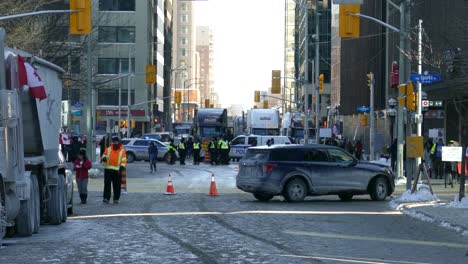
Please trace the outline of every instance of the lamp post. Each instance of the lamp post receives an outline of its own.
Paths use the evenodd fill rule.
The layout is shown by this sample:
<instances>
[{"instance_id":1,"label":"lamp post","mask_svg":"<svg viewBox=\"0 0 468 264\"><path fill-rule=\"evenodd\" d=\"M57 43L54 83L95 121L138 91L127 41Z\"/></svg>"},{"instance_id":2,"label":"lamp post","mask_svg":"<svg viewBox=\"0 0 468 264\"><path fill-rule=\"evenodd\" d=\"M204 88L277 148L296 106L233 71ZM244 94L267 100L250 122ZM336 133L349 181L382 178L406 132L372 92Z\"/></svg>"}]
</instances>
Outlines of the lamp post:
<instances>
[{"instance_id":1,"label":"lamp post","mask_svg":"<svg viewBox=\"0 0 468 264\"><path fill-rule=\"evenodd\" d=\"M187 96L186 91L187 87L186 86L187 82L193 80L197 80L201 78L196 77L195 78L191 78L184 81L183 87L184 91L184 102L186 97L187 98L186 107L187 112L186 110L187 114L188 113L189 105L188 106L189 102L189 96ZM187 117L185 120L188 121L188 114Z\"/></svg>"},{"instance_id":2,"label":"lamp post","mask_svg":"<svg viewBox=\"0 0 468 264\"><path fill-rule=\"evenodd\" d=\"M197 84L201 84L201 82L197 82L191 83L187 86L185 86L185 81L184 84L184 90L187 89L187 106L186 117L187 115L186 121L190 121L190 92L189 88L193 85Z\"/></svg>"}]
</instances>

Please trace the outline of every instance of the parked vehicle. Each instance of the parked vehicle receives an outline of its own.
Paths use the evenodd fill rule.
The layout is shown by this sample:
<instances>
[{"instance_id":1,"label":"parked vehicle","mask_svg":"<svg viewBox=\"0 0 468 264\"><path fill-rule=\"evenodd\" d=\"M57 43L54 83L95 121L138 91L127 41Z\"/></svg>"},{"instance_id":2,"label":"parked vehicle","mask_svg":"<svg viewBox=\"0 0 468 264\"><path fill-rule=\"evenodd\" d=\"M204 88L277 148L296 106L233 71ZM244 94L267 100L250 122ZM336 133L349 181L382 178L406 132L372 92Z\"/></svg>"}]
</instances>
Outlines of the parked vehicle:
<instances>
[{"instance_id":1,"label":"parked vehicle","mask_svg":"<svg viewBox=\"0 0 468 264\"><path fill-rule=\"evenodd\" d=\"M153 139L129 138L125 138L121 140L122 145L123 145L127 155L127 162L130 163L141 160L145 161L149 161L148 149L150 142L154 142L158 150L158 159L167 161L167 151L168 149L166 144L157 140Z\"/></svg>"},{"instance_id":2,"label":"parked vehicle","mask_svg":"<svg viewBox=\"0 0 468 264\"><path fill-rule=\"evenodd\" d=\"M41 222L57 225L67 220L68 212L73 211L70 202L72 182L69 175L67 176L64 159L60 152L59 145L59 136L61 115L62 81L61 77L64 72L60 67L20 50L4 48L5 31L0 28L0 111L2 115L0 145L0 208L0 241L6 234L12 236L15 232L23 236L29 236L39 231ZM19 55L34 68L36 72L34 76L40 76L44 85L46 97L41 100L32 97L27 90L22 89L20 82L19 68L23 66L30 67L22 62ZM31 73L27 78L34 78Z\"/></svg>"},{"instance_id":3,"label":"parked vehicle","mask_svg":"<svg viewBox=\"0 0 468 264\"><path fill-rule=\"evenodd\" d=\"M288 112L283 115L282 121L281 132L282 136L288 136L294 139L295 143L304 144L304 127L305 115L302 113L292 113ZM313 119L309 119L309 143L313 144L317 143L315 140L315 124Z\"/></svg>"},{"instance_id":4,"label":"parked vehicle","mask_svg":"<svg viewBox=\"0 0 468 264\"><path fill-rule=\"evenodd\" d=\"M194 126L194 137L198 137L198 138L202 144L202 148L200 156L205 158L205 160L209 160L208 144L212 137L218 137L226 134L227 130L227 110L222 108L202 108L195 111Z\"/></svg>"},{"instance_id":5,"label":"parked vehicle","mask_svg":"<svg viewBox=\"0 0 468 264\"><path fill-rule=\"evenodd\" d=\"M174 122L173 125L173 132L174 136L181 136L186 137L186 135L190 135L192 132L193 127L193 123L191 122Z\"/></svg>"},{"instance_id":6,"label":"parked vehicle","mask_svg":"<svg viewBox=\"0 0 468 264\"><path fill-rule=\"evenodd\" d=\"M247 111L247 134L261 135L268 136L276 136L280 135L280 124L279 111L275 109L253 109Z\"/></svg>"},{"instance_id":7,"label":"parked vehicle","mask_svg":"<svg viewBox=\"0 0 468 264\"><path fill-rule=\"evenodd\" d=\"M267 136L251 135L249 136L239 136L234 139L230 142L231 148L229 155L231 159L238 161L243 158L246 152L249 147L262 146L266 146L268 140L273 139L275 144L291 144L293 143L291 138L284 136Z\"/></svg>"},{"instance_id":8,"label":"parked vehicle","mask_svg":"<svg viewBox=\"0 0 468 264\"><path fill-rule=\"evenodd\" d=\"M384 200L394 192L395 187L393 174L387 166L360 161L345 151L337 147L322 145L282 145L284 146L261 147L253 147L248 149L245 157L241 160L240 167L236 182L238 188L253 194L255 198L261 201L267 201L280 194L289 202L301 202L309 195L338 195L341 200L346 201L351 200L354 195L369 194L372 200L380 201Z\"/></svg>"},{"instance_id":9,"label":"parked vehicle","mask_svg":"<svg viewBox=\"0 0 468 264\"><path fill-rule=\"evenodd\" d=\"M172 137L172 133L166 132L159 132L155 133L148 133L143 135L142 138L147 139L153 139L157 140L161 142L168 143Z\"/></svg>"}]
</instances>

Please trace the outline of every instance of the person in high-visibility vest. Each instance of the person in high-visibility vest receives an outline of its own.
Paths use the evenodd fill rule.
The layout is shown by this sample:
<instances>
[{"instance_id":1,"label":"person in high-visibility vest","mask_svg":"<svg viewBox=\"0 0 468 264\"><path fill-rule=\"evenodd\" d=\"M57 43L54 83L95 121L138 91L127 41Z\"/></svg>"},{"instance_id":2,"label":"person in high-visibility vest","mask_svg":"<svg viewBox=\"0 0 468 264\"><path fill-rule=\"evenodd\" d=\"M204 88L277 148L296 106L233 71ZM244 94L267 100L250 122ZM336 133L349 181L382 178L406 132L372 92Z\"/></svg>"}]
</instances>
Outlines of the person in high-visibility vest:
<instances>
[{"instance_id":1,"label":"person in high-visibility vest","mask_svg":"<svg viewBox=\"0 0 468 264\"><path fill-rule=\"evenodd\" d=\"M217 146L217 144L218 146L216 137L213 137L211 141L210 140L208 148L210 155L210 164L212 165L216 165L217 163L218 150Z\"/></svg>"},{"instance_id":2,"label":"person in high-visibility vest","mask_svg":"<svg viewBox=\"0 0 468 264\"><path fill-rule=\"evenodd\" d=\"M169 145L167 147L168 158L167 162L171 165L175 164L176 158L176 147L175 147L173 139L171 139Z\"/></svg>"},{"instance_id":3,"label":"person in high-visibility vest","mask_svg":"<svg viewBox=\"0 0 468 264\"><path fill-rule=\"evenodd\" d=\"M112 137L112 145L105 150L101 160L104 164L104 182L103 203L109 203L111 195L111 184L113 191L114 195L113 199L114 203L119 203L121 192L121 171L125 170L127 159L125 150L118 137Z\"/></svg>"},{"instance_id":4,"label":"person in high-visibility vest","mask_svg":"<svg viewBox=\"0 0 468 264\"><path fill-rule=\"evenodd\" d=\"M201 146L199 141L198 138L196 138L193 144L193 164L195 165L199 165L200 163L200 156Z\"/></svg>"},{"instance_id":5,"label":"person in high-visibility vest","mask_svg":"<svg viewBox=\"0 0 468 264\"><path fill-rule=\"evenodd\" d=\"M229 164L229 150L230 148L229 143L226 139L225 136L223 136L220 141L218 147L220 151L221 156L220 159L220 163L225 165Z\"/></svg>"},{"instance_id":6,"label":"person in high-visibility vest","mask_svg":"<svg viewBox=\"0 0 468 264\"><path fill-rule=\"evenodd\" d=\"M185 139L183 138L181 138L180 142L177 149L179 154L180 164L181 165L185 165L186 151Z\"/></svg>"}]
</instances>

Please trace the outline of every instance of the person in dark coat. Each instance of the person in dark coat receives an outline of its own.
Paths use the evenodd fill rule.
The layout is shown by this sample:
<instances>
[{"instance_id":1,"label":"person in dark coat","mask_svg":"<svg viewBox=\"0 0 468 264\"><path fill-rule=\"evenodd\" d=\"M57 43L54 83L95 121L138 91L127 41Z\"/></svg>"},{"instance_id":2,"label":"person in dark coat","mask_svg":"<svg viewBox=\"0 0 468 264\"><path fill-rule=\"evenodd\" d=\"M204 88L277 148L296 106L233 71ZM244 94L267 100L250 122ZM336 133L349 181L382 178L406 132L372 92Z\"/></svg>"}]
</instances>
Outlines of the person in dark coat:
<instances>
[{"instance_id":1,"label":"person in dark coat","mask_svg":"<svg viewBox=\"0 0 468 264\"><path fill-rule=\"evenodd\" d=\"M72 139L71 150L72 148L71 155L71 160L74 161L78 158L78 156L79 152L82 147L81 143L78 138L77 136L73 136Z\"/></svg>"},{"instance_id":2,"label":"person in dark coat","mask_svg":"<svg viewBox=\"0 0 468 264\"><path fill-rule=\"evenodd\" d=\"M213 137L208 146L208 148L210 155L210 163L211 165L215 165L217 164L218 152L218 147L217 138L215 137Z\"/></svg>"},{"instance_id":3,"label":"person in dark coat","mask_svg":"<svg viewBox=\"0 0 468 264\"><path fill-rule=\"evenodd\" d=\"M394 139L394 140L390 148L391 162L391 167L394 172L396 168L397 152L397 139Z\"/></svg>"},{"instance_id":4,"label":"person in dark coat","mask_svg":"<svg viewBox=\"0 0 468 264\"><path fill-rule=\"evenodd\" d=\"M178 145L177 149L179 154L180 164L181 165L185 165L185 160L187 152L186 143L184 138L181 138L180 143Z\"/></svg>"},{"instance_id":5,"label":"person in dark coat","mask_svg":"<svg viewBox=\"0 0 468 264\"><path fill-rule=\"evenodd\" d=\"M153 171L156 172L156 166L158 153L158 149L155 144L154 142L150 142L150 144L148 150L150 165L150 172L152 173Z\"/></svg>"},{"instance_id":6,"label":"person in dark coat","mask_svg":"<svg viewBox=\"0 0 468 264\"><path fill-rule=\"evenodd\" d=\"M358 140L355 146L355 150L354 151L355 157L359 160L363 159L362 158L363 147L361 142L362 141Z\"/></svg>"},{"instance_id":7,"label":"person in dark coat","mask_svg":"<svg viewBox=\"0 0 468 264\"><path fill-rule=\"evenodd\" d=\"M192 137L189 137L187 141L186 142L186 154L187 152L186 158L189 159L192 157L193 151L193 141Z\"/></svg>"},{"instance_id":8,"label":"person in dark coat","mask_svg":"<svg viewBox=\"0 0 468 264\"><path fill-rule=\"evenodd\" d=\"M99 143L101 156L102 156L102 155L107 148L111 145L111 139L109 135L110 134L108 134L104 135L104 136Z\"/></svg>"},{"instance_id":9,"label":"person in dark coat","mask_svg":"<svg viewBox=\"0 0 468 264\"><path fill-rule=\"evenodd\" d=\"M201 145L198 139L196 138L193 144L193 164L195 165L199 165L200 163L200 159Z\"/></svg>"}]
</instances>

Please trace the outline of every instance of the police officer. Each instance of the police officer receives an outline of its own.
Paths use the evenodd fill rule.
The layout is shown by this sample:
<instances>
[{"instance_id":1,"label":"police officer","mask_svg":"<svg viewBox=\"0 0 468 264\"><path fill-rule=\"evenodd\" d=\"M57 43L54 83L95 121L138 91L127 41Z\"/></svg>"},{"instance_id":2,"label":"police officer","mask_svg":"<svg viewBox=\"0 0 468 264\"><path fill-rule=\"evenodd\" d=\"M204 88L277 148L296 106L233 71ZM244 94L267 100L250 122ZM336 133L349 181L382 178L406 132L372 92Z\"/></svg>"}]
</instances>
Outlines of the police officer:
<instances>
[{"instance_id":1,"label":"police officer","mask_svg":"<svg viewBox=\"0 0 468 264\"><path fill-rule=\"evenodd\" d=\"M176 158L176 153L175 155L176 149L173 139L171 139L169 144L167 148L168 158L168 163L172 165L175 164Z\"/></svg>"},{"instance_id":2,"label":"police officer","mask_svg":"<svg viewBox=\"0 0 468 264\"><path fill-rule=\"evenodd\" d=\"M218 146L217 142L217 138L215 137L213 137L209 144L209 147L208 147L210 155L210 164L212 165L216 165L217 163L217 158L218 150L217 146Z\"/></svg>"},{"instance_id":3,"label":"police officer","mask_svg":"<svg viewBox=\"0 0 468 264\"><path fill-rule=\"evenodd\" d=\"M198 139L199 138L195 138L193 145L193 164L195 165L199 165L200 159L200 151L201 151L200 147L200 143Z\"/></svg>"},{"instance_id":4,"label":"police officer","mask_svg":"<svg viewBox=\"0 0 468 264\"><path fill-rule=\"evenodd\" d=\"M183 138L181 138L180 142L177 149L179 154L180 164L181 165L185 165L186 151L185 139Z\"/></svg>"},{"instance_id":5,"label":"police officer","mask_svg":"<svg viewBox=\"0 0 468 264\"><path fill-rule=\"evenodd\" d=\"M225 137L223 136L218 146L221 153L221 164L229 164L229 143Z\"/></svg>"}]
</instances>

